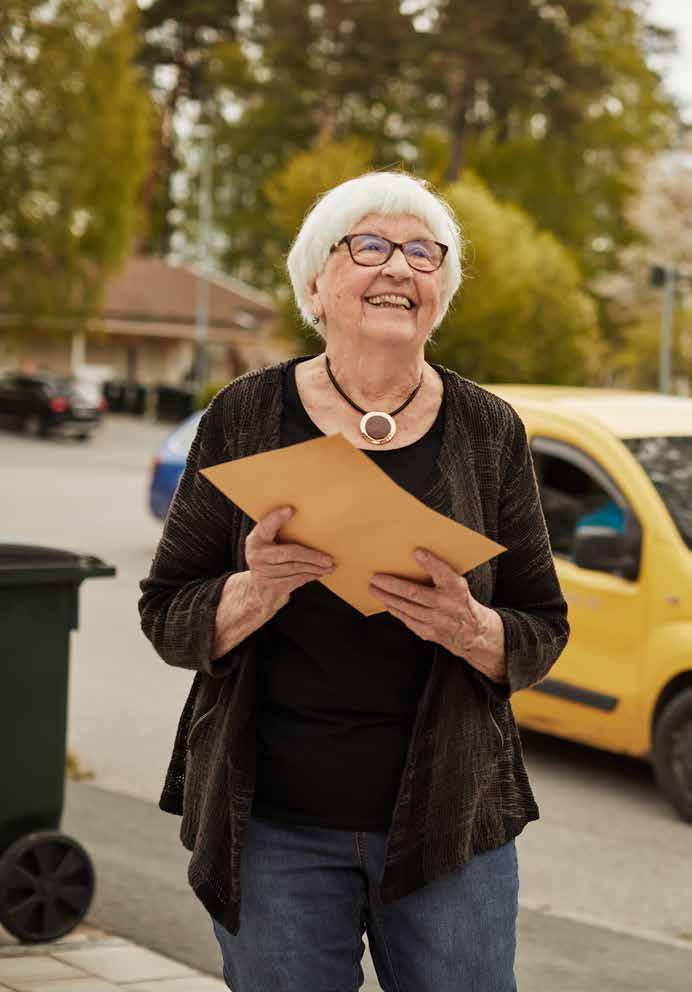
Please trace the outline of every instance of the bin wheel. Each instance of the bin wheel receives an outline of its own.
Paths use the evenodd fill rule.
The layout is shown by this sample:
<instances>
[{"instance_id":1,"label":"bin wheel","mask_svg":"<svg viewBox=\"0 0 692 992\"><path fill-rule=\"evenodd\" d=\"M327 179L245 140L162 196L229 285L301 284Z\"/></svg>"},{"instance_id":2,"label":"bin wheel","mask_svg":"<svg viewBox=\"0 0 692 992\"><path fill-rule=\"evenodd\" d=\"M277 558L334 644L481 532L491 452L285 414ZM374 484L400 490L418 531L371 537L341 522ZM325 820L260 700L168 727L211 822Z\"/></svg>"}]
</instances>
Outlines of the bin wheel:
<instances>
[{"instance_id":1,"label":"bin wheel","mask_svg":"<svg viewBox=\"0 0 692 992\"><path fill-rule=\"evenodd\" d=\"M37 414L30 414L23 420L23 429L25 433L32 437L41 438L45 438L48 434L48 426L44 418Z\"/></svg>"},{"instance_id":2,"label":"bin wheel","mask_svg":"<svg viewBox=\"0 0 692 992\"><path fill-rule=\"evenodd\" d=\"M0 923L13 935L23 942L32 943L51 941L72 931L86 915L93 897L95 885L95 873L90 857L77 841L57 831L42 831L29 834L12 843L0 856Z\"/></svg>"}]
</instances>

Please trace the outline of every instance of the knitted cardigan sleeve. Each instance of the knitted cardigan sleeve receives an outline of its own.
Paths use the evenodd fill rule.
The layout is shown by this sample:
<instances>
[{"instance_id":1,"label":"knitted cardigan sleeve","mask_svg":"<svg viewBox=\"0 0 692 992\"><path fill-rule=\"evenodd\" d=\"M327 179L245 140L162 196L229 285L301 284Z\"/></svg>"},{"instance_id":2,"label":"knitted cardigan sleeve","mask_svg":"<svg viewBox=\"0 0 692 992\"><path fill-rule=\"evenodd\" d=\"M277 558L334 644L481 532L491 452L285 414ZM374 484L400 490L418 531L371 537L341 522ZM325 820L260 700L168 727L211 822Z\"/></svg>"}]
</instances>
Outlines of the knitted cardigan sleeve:
<instances>
[{"instance_id":1,"label":"knitted cardigan sleeve","mask_svg":"<svg viewBox=\"0 0 692 992\"><path fill-rule=\"evenodd\" d=\"M532 686L544 678L567 644L570 628L567 617L568 607L562 594L554 564L530 449L523 422L512 407L514 427L501 481L497 540L508 549L499 556L495 588L491 606L500 616L504 625L507 678L505 684L486 681L492 692L505 699L518 690Z\"/></svg>"},{"instance_id":2,"label":"knitted cardigan sleeve","mask_svg":"<svg viewBox=\"0 0 692 992\"><path fill-rule=\"evenodd\" d=\"M201 419L164 524L164 528L147 577L138 584L142 594L138 603L142 630L163 660L169 665L203 672L214 677L224 677L235 664L234 650L212 662L211 657L217 608L226 581L230 575L231 505L228 499L197 470L228 459L224 451L223 433L216 401L212 403Z\"/></svg>"}]
</instances>

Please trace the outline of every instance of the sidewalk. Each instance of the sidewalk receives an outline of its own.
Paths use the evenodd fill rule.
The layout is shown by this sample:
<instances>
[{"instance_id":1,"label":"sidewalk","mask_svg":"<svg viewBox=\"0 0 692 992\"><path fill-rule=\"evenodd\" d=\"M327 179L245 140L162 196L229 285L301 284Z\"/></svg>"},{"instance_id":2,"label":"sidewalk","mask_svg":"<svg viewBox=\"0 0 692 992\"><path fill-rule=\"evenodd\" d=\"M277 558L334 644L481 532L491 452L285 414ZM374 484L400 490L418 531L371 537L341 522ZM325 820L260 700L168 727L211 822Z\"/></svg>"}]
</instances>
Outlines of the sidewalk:
<instances>
[{"instance_id":1,"label":"sidewalk","mask_svg":"<svg viewBox=\"0 0 692 992\"><path fill-rule=\"evenodd\" d=\"M527 992L605 992L691 992L692 951L676 942L662 943L548 915L525 908L519 914L519 951L517 963L518 988ZM225 992L229 992L224 982L130 941L84 924L61 940L47 944L21 945L0 926L0 992ZM368 953L363 960L365 979L360 992L377 992L379 988Z\"/></svg>"},{"instance_id":2,"label":"sidewalk","mask_svg":"<svg viewBox=\"0 0 692 992\"><path fill-rule=\"evenodd\" d=\"M228 989L222 980L211 977L146 948L83 924L60 940L45 944L21 944L0 926L0 992L221 992Z\"/></svg>"}]
</instances>

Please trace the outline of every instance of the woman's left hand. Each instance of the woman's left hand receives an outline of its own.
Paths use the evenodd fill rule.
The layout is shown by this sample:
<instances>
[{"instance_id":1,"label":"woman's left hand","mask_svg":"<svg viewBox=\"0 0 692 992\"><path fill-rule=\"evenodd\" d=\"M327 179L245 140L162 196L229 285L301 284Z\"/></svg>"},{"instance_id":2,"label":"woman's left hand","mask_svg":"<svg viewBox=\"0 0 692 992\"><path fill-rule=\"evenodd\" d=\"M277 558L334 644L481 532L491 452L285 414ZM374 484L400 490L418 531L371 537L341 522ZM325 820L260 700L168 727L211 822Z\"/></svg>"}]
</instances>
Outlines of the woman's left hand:
<instances>
[{"instance_id":1,"label":"woman's left hand","mask_svg":"<svg viewBox=\"0 0 692 992\"><path fill-rule=\"evenodd\" d=\"M465 578L457 573L450 565L430 552L420 549L414 552L415 561L433 578L433 587L387 574L375 573L370 584L370 592L387 606L387 610L421 638L435 642L457 656L462 657L494 681L504 681L506 669L504 655L504 628L500 615L473 598Z\"/></svg>"}]
</instances>

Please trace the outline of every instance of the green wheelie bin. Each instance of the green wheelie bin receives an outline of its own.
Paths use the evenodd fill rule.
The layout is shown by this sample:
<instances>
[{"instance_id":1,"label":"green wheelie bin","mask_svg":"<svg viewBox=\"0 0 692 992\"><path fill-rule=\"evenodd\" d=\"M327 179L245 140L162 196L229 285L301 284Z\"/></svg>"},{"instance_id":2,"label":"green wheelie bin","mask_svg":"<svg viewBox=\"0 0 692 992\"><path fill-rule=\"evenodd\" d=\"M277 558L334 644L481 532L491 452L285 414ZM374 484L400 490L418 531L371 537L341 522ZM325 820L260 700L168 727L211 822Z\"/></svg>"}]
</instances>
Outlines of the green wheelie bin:
<instances>
[{"instance_id":1,"label":"green wheelie bin","mask_svg":"<svg viewBox=\"0 0 692 992\"><path fill-rule=\"evenodd\" d=\"M95 882L93 863L79 842L60 832L64 793L70 631L78 627L78 591L84 578L115 575L115 569L93 556L38 546L0 543L0 639L2 658L0 669L0 924L25 944L51 941L72 931L85 916L93 897Z\"/></svg>"}]
</instances>

